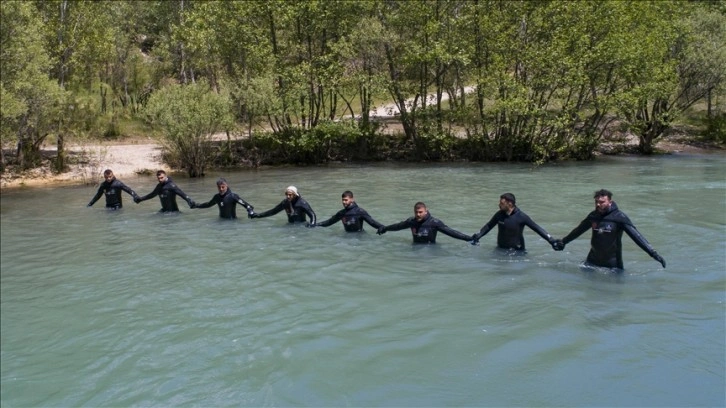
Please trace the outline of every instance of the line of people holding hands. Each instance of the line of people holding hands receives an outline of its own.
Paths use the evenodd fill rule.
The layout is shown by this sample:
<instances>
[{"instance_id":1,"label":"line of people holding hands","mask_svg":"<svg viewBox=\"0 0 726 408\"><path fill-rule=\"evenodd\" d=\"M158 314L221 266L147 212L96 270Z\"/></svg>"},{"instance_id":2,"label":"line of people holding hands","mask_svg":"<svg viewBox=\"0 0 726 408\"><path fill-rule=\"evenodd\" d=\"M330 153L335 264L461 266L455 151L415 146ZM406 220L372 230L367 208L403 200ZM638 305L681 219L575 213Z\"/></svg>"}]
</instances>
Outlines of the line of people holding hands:
<instances>
[{"instance_id":1,"label":"line of people holding hands","mask_svg":"<svg viewBox=\"0 0 726 408\"><path fill-rule=\"evenodd\" d=\"M623 269L622 248L622 237L623 231L641 248L665 268L666 262L637 230L626 214L619 210L610 191L602 189L594 192L595 210L590 213L567 235L560 239L554 238L516 206L516 197L510 193L501 194L499 202L499 209L485 225L476 234L468 235L448 227L445 223L431 215L423 202L417 202L414 206L414 216L397 223L385 225L372 218L367 211L358 206L351 191L342 192L342 209L325 221L319 222L311 206L300 194L295 186L285 188L285 198L273 208L260 213L254 212L254 207L229 189L227 181L221 177L216 182L218 191L209 202L198 204L187 195L161 170L157 171L158 184L150 194L141 196L116 178L109 168L104 173L104 179L96 194L88 204L89 208L105 194L107 209L118 209L122 207L121 192L125 191L138 203L159 196L162 212L179 212L176 200L177 196L186 201L190 208L207 208L217 205L220 218L236 219L236 208L238 204L246 210L249 218L265 218L285 211L289 223L304 223L309 227L327 227L341 221L346 232L362 232L364 222L375 228L379 235L392 231L410 229L414 243L435 243L438 231L448 236L475 244L496 226L498 230L497 248L525 252L523 232L525 226L530 228L550 244L555 251L562 251L569 242L573 241L588 230L592 230L591 247L585 263L595 266Z\"/></svg>"}]
</instances>

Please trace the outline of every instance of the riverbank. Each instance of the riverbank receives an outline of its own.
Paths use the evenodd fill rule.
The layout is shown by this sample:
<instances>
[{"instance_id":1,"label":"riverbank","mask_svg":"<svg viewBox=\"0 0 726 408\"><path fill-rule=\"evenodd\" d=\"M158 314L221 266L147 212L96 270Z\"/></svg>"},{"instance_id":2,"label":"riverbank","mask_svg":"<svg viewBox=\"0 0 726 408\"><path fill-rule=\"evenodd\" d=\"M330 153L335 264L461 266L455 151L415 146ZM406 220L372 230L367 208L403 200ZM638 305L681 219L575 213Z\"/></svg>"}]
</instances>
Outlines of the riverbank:
<instances>
[{"instance_id":1,"label":"riverbank","mask_svg":"<svg viewBox=\"0 0 726 408\"><path fill-rule=\"evenodd\" d=\"M60 184L75 185L94 185L102 180L102 172L106 169L112 169L117 177L121 179L130 175L145 174L152 174L159 169L171 170L161 161L161 145L148 139L122 141L69 146L70 171L58 174L51 171L50 158L55 157L56 151L55 146L49 146L43 149L43 156L47 158L43 166L20 173L13 172L12 168L0 175L0 190L28 187L56 186ZM699 142L686 135L677 133L668 136L659 141L656 146L657 150L665 154L725 154L726 150L723 146ZM631 154L637 144L637 140L631 139L624 144L620 141L611 143L602 143L598 154Z\"/></svg>"}]
</instances>

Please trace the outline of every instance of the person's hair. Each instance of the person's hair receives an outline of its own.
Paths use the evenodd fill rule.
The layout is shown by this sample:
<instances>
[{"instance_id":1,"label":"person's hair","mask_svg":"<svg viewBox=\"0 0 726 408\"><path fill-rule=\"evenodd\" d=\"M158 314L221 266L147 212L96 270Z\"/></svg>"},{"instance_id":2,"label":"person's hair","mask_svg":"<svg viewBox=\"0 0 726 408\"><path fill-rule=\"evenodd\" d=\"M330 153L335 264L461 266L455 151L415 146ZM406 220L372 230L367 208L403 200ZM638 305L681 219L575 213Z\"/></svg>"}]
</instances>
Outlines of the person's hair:
<instances>
[{"instance_id":1,"label":"person's hair","mask_svg":"<svg viewBox=\"0 0 726 408\"><path fill-rule=\"evenodd\" d=\"M109 175L113 176L113 173L111 169L106 169L103 174L105 175L103 176L109 176Z\"/></svg>"},{"instance_id":2,"label":"person's hair","mask_svg":"<svg viewBox=\"0 0 726 408\"><path fill-rule=\"evenodd\" d=\"M607 196L609 200L610 199L612 198L612 192L609 191L605 189L601 189L596 191L595 192L593 198L597 199L598 197Z\"/></svg>"},{"instance_id":3,"label":"person's hair","mask_svg":"<svg viewBox=\"0 0 726 408\"><path fill-rule=\"evenodd\" d=\"M416 210L422 208L426 209L427 208L425 204L426 203L421 202L417 202L414 206L415 211Z\"/></svg>"},{"instance_id":4,"label":"person's hair","mask_svg":"<svg viewBox=\"0 0 726 408\"><path fill-rule=\"evenodd\" d=\"M348 190L347 190L342 193L341 198L350 197L348 198L353 198L354 196L352 192Z\"/></svg>"},{"instance_id":5,"label":"person's hair","mask_svg":"<svg viewBox=\"0 0 726 408\"><path fill-rule=\"evenodd\" d=\"M156 175L157 177L161 175L166 175L166 172L163 170L158 170L156 173Z\"/></svg>"},{"instance_id":6,"label":"person's hair","mask_svg":"<svg viewBox=\"0 0 726 408\"><path fill-rule=\"evenodd\" d=\"M219 186L223 184L226 185L228 184L225 178L220 177L216 182L216 185Z\"/></svg>"},{"instance_id":7,"label":"person's hair","mask_svg":"<svg viewBox=\"0 0 726 408\"><path fill-rule=\"evenodd\" d=\"M514 205L516 205L516 200L515 196L511 193L505 193L500 196L500 199L503 199L508 202Z\"/></svg>"}]
</instances>

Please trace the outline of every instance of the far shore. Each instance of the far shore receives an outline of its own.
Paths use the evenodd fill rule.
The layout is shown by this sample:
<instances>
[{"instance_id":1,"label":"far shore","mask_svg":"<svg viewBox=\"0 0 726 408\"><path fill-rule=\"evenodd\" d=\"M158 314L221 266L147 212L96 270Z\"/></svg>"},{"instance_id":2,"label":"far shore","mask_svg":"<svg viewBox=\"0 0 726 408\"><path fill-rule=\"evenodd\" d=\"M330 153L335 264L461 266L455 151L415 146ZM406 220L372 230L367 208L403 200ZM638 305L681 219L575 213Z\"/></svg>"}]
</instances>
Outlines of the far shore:
<instances>
[{"instance_id":1,"label":"far shore","mask_svg":"<svg viewBox=\"0 0 726 408\"><path fill-rule=\"evenodd\" d=\"M8 171L0 174L0 191L12 190L20 188L41 187L55 187L61 185L95 185L102 181L102 174L105 169L111 169L117 178L122 179L126 177L142 174L153 174L156 170L163 169L167 171L174 171L161 161L161 145L150 139L70 146L68 149L74 163L68 172L57 174L51 171L47 166L31 170L18 174ZM670 137L657 142L656 149L660 152L666 154L726 154L724 147L716 145L704 145L690 142L680 137ZM43 150L45 156L52 156L56 153L55 146L49 146ZM600 150L608 150L606 146ZM633 144L632 140L629 145Z\"/></svg>"}]
</instances>

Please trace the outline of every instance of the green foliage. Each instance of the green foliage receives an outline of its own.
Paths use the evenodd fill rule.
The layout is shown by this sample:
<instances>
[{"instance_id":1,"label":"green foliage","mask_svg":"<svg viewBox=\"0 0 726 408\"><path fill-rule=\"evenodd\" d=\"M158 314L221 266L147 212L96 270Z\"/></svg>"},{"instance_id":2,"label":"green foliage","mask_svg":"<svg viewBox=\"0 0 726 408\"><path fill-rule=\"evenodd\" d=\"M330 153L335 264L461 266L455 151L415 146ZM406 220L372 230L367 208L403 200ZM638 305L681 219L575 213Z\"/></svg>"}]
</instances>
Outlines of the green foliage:
<instances>
[{"instance_id":1,"label":"green foliage","mask_svg":"<svg viewBox=\"0 0 726 408\"><path fill-rule=\"evenodd\" d=\"M163 131L173 163L201 176L210 157L223 156L230 160L230 144L216 148L207 135L222 130L244 128L248 134L265 129L248 140L251 162L319 163L328 161L392 158L408 160L523 160L536 162L592 158L602 136L615 122L638 134L645 154L688 107L706 100L710 134L718 134L726 69L726 21L723 2L700 1L495 1L487 0L357 1L215 0L91 1L39 0L1 2L0 95L0 136L4 143L19 142L27 159L48 136L62 144L67 137L117 138L127 134L146 135L147 128L128 129L139 118L154 118L154 131ZM383 103L395 103L404 138L383 135L369 110ZM206 107L191 105L208 97L225 100ZM196 114L209 118L205 126L192 124ZM190 86L186 103L178 84ZM171 120L173 111L183 120Z\"/></svg>"},{"instance_id":2,"label":"green foliage","mask_svg":"<svg viewBox=\"0 0 726 408\"><path fill-rule=\"evenodd\" d=\"M208 84L202 82L188 85L171 85L158 91L152 95L145 110L147 120L154 126L160 128L164 136L172 164L186 169L190 177L203 176L212 155L210 141L215 133L231 129L233 125L231 110L231 103L227 95L219 94L211 90Z\"/></svg>"}]
</instances>

